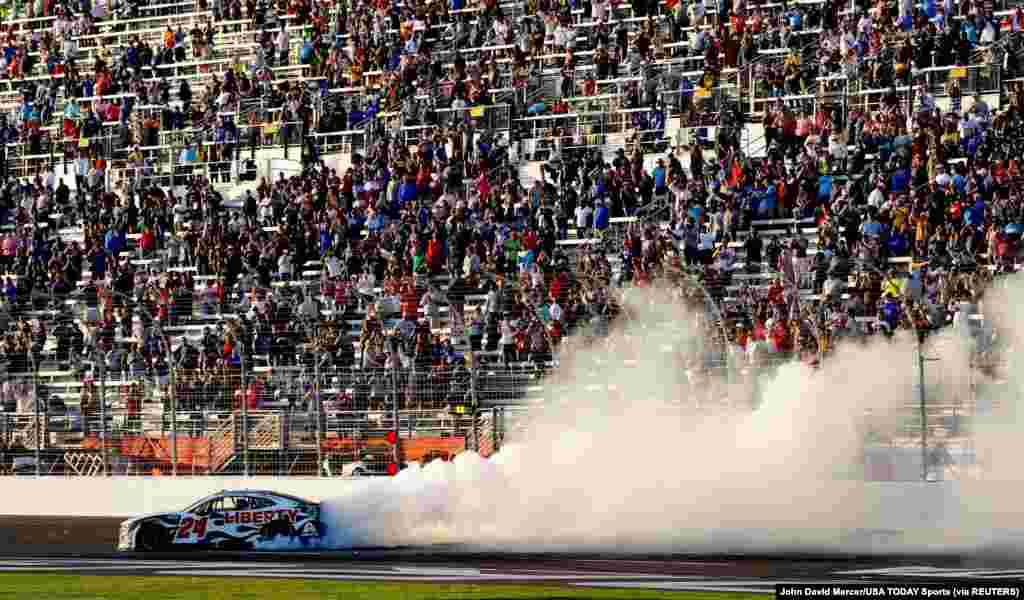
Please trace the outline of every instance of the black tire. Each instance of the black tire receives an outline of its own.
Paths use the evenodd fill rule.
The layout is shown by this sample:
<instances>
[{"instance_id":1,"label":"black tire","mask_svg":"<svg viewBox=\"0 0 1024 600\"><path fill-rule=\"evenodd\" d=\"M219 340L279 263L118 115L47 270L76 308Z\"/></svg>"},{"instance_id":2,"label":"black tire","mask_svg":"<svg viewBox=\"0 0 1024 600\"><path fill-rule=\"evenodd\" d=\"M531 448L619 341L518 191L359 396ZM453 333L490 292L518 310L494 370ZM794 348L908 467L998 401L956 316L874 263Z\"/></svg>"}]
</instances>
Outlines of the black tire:
<instances>
[{"instance_id":1,"label":"black tire","mask_svg":"<svg viewBox=\"0 0 1024 600\"><path fill-rule=\"evenodd\" d=\"M165 549L167 545L166 538L166 534L160 527L150 524L143 524L136 533L135 540L135 547L136 551L147 552L159 551Z\"/></svg>"}]
</instances>

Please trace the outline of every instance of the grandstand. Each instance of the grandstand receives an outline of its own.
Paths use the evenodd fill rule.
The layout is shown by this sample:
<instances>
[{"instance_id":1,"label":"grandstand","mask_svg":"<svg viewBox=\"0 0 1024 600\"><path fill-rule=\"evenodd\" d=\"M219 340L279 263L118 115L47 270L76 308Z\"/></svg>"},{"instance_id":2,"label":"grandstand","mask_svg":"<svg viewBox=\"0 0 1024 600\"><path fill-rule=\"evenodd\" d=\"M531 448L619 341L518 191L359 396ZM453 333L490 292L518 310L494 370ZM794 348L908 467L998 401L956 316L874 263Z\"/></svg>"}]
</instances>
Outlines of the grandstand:
<instances>
[{"instance_id":1,"label":"grandstand","mask_svg":"<svg viewBox=\"0 0 1024 600\"><path fill-rule=\"evenodd\" d=\"M96 3L89 14L59 2L39 16L31 2L3 7L3 73L0 83L0 206L4 380L0 392L0 471L63 475L132 474L326 474L355 459L391 465L473 449L493 453L526 408L558 393L552 372L565 355L608 336L626 288L666 283L703 315L707 344L685 347L664 327L666 350L687 367L693 384L678 393L700 410L757 404L754 382L788 359L818 364L843 340L912 329L922 333L954 322L977 340L979 377L991 375L993 326L977 310L977 298L995 276L1016 270L1021 216L1015 134L1020 134L1020 10L1014 2L838 3L825 0L706 2L426 2L379 10L365 2L185 2ZM907 426L957 443L978 399L974 384L930 403L926 423ZM896 446L917 443L918 435L896 432L878 443ZM593 385L608 390L595 363Z\"/></svg>"}]
</instances>

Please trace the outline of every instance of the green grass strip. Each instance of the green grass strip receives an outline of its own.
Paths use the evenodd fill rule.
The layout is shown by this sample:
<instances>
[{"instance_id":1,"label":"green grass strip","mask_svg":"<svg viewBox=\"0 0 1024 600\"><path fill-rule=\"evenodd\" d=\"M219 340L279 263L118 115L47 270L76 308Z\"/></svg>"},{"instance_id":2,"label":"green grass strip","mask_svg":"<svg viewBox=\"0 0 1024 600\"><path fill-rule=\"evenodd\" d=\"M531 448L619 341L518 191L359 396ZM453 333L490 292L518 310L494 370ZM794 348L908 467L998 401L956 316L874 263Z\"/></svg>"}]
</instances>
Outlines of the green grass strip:
<instances>
[{"instance_id":1,"label":"green grass strip","mask_svg":"<svg viewBox=\"0 0 1024 600\"><path fill-rule=\"evenodd\" d=\"M37 600L328 600L537 600L583 599L604 600L622 599L693 600L739 600L747 598L764 600L768 595L712 592L662 592L653 590L592 588L546 585L391 583L327 580L271 579L247 577L162 577L75 575L37 573L0 574L0 599Z\"/></svg>"}]
</instances>

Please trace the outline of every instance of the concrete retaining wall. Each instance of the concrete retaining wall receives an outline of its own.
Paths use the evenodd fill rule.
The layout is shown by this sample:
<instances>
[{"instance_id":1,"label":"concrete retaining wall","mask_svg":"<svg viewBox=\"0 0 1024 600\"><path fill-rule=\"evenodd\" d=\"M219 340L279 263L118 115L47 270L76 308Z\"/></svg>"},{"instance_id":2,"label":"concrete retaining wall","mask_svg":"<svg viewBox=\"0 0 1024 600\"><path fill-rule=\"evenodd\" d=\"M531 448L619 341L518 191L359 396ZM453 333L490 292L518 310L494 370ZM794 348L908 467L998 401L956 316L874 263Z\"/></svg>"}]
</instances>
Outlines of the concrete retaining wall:
<instances>
[{"instance_id":1,"label":"concrete retaining wall","mask_svg":"<svg viewBox=\"0 0 1024 600\"><path fill-rule=\"evenodd\" d=\"M354 486L367 484L367 480L299 478L278 478L166 477L113 477L109 478L5 477L1 480L4 492L0 504L0 514L13 515L57 515L73 517L100 516L130 516L153 512L179 510L203 496L225 489L266 489L290 494L316 501L341 495Z\"/></svg>"},{"instance_id":2,"label":"concrete retaining wall","mask_svg":"<svg viewBox=\"0 0 1024 600\"><path fill-rule=\"evenodd\" d=\"M947 552L997 548L1002 552L1024 553L1024 510L1018 501L1021 485L1014 483L975 482L895 483L837 482L813 498L793 498L794 503L811 502L808 512L836 509L834 517L816 518L809 522L810 532L780 514L779 520L767 515L751 528L733 531L693 531L679 537L715 548L756 549L770 552L780 542L779 533L792 530L794 540L808 540L807 547L854 552ZM150 477L66 478L3 477L4 494L0 498L0 515L85 517L100 516L121 517L181 509L197 499L223 489L267 489L295 495L317 501L351 494L355 487L374 484L366 479L266 478L154 478ZM774 514L770 506L764 506L766 515Z\"/></svg>"}]
</instances>

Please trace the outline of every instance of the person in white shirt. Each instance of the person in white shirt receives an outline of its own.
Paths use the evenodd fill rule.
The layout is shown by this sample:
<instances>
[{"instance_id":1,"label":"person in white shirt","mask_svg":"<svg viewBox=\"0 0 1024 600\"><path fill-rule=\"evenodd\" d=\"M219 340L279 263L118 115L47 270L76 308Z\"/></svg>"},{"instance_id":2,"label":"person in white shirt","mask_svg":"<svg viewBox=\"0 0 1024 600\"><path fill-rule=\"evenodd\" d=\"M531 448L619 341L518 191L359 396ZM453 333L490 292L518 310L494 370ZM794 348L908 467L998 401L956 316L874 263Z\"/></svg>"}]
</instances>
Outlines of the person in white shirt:
<instances>
[{"instance_id":1,"label":"person in white shirt","mask_svg":"<svg viewBox=\"0 0 1024 600\"><path fill-rule=\"evenodd\" d=\"M285 250L283 254L278 259L278 273L281 280L292 280L293 270L293 265L292 258L289 251Z\"/></svg>"},{"instance_id":2,"label":"person in white shirt","mask_svg":"<svg viewBox=\"0 0 1024 600\"><path fill-rule=\"evenodd\" d=\"M319 316L319 308L311 295L306 295L303 302L301 303L299 313L304 318L313 319Z\"/></svg>"},{"instance_id":3,"label":"person in white shirt","mask_svg":"<svg viewBox=\"0 0 1024 600\"><path fill-rule=\"evenodd\" d=\"M557 299L552 299L550 306L549 304L548 312L550 319L554 321L561 321L563 314L563 309L558 303Z\"/></svg>"},{"instance_id":4,"label":"person in white shirt","mask_svg":"<svg viewBox=\"0 0 1024 600\"><path fill-rule=\"evenodd\" d=\"M591 226L591 220L593 213L593 208L588 204L582 204L576 208L575 212L577 229L577 236L580 240L586 238Z\"/></svg>"},{"instance_id":5,"label":"person in white shirt","mask_svg":"<svg viewBox=\"0 0 1024 600\"><path fill-rule=\"evenodd\" d=\"M846 167L846 162L848 154L848 148L841 138L839 132L833 132L829 138L829 153L832 159L837 163L837 167L842 171L845 171Z\"/></svg>"},{"instance_id":6,"label":"person in white shirt","mask_svg":"<svg viewBox=\"0 0 1024 600\"><path fill-rule=\"evenodd\" d=\"M869 195L868 198L868 204L877 208L882 206L885 201L884 187L885 187L883 182L879 182Z\"/></svg>"},{"instance_id":7,"label":"person in white shirt","mask_svg":"<svg viewBox=\"0 0 1024 600\"><path fill-rule=\"evenodd\" d=\"M988 105L979 94L975 94L974 99L974 103L970 112L977 116L979 121L986 124L989 122L990 114L990 110Z\"/></svg>"},{"instance_id":8,"label":"person in white shirt","mask_svg":"<svg viewBox=\"0 0 1024 600\"><path fill-rule=\"evenodd\" d=\"M969 113L965 113L962 117L959 123L961 138L969 138L973 136L975 131L979 126L978 121Z\"/></svg>"},{"instance_id":9,"label":"person in white shirt","mask_svg":"<svg viewBox=\"0 0 1024 600\"><path fill-rule=\"evenodd\" d=\"M503 362L507 368L516 359L515 344L515 330L512 323L506 318L500 322L500 338L499 343L502 349Z\"/></svg>"},{"instance_id":10,"label":"person in white shirt","mask_svg":"<svg viewBox=\"0 0 1024 600\"><path fill-rule=\"evenodd\" d=\"M920 110L922 112L930 112L934 111L936 105L934 97L926 89L921 93L919 94Z\"/></svg>"},{"instance_id":11,"label":"person in white shirt","mask_svg":"<svg viewBox=\"0 0 1024 600\"><path fill-rule=\"evenodd\" d=\"M980 44L985 45L992 44L995 40L996 31L992 21L987 21L986 24L981 33L980 40Z\"/></svg>"},{"instance_id":12,"label":"person in white shirt","mask_svg":"<svg viewBox=\"0 0 1024 600\"><path fill-rule=\"evenodd\" d=\"M340 263L337 257L332 253L326 257L325 262L326 268L327 266L329 277L336 278L340 276Z\"/></svg>"},{"instance_id":13,"label":"person in white shirt","mask_svg":"<svg viewBox=\"0 0 1024 600\"><path fill-rule=\"evenodd\" d=\"M702 232L700 239L700 255L703 264L707 264L711 261L717 238L717 234L709 229Z\"/></svg>"},{"instance_id":14,"label":"person in white shirt","mask_svg":"<svg viewBox=\"0 0 1024 600\"><path fill-rule=\"evenodd\" d=\"M276 37L276 48L279 52L280 62L282 66L288 64L288 58L290 43L290 37L287 28L286 23L282 22L278 35Z\"/></svg>"}]
</instances>

